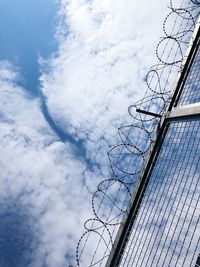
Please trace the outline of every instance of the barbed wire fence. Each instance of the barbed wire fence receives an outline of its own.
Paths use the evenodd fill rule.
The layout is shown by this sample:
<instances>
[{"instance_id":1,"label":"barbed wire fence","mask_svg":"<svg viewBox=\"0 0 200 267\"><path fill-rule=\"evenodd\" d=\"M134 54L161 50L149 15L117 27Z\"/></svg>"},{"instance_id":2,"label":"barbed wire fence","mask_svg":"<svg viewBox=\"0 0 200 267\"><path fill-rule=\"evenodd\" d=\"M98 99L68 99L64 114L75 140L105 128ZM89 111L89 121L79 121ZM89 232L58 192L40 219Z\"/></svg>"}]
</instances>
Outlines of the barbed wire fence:
<instances>
[{"instance_id":1,"label":"barbed wire fence","mask_svg":"<svg viewBox=\"0 0 200 267\"><path fill-rule=\"evenodd\" d=\"M131 120L130 124L121 126L118 129L120 143L111 148L107 154L111 170L111 174L110 178L100 182L92 197L91 205L94 217L87 220L84 224L85 231L78 241L76 252L76 266L79 267L105 266L119 228L123 221L123 217L127 212L127 207L132 197L132 193L138 182L145 163L145 160L149 154L150 150L154 143L159 126L160 117L166 109L170 102L171 98L171 91L170 89L175 82L175 77L182 72L182 64L185 52L190 40L200 13L200 0L183 0L179 7L174 7L174 1L170 0L169 5L170 12L165 18L163 24L163 36L157 45L156 52L158 63L151 67L146 76L146 91L143 98L127 108Z\"/></svg>"}]
</instances>

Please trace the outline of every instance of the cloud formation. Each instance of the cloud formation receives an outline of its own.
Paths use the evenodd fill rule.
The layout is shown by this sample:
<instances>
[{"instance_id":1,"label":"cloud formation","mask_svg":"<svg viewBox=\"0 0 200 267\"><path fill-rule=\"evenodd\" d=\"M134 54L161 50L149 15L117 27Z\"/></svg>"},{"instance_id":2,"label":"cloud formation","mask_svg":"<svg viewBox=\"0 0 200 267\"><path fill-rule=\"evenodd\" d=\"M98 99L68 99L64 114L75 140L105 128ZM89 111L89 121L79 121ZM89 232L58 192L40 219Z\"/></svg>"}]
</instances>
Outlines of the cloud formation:
<instances>
[{"instance_id":1,"label":"cloud formation","mask_svg":"<svg viewBox=\"0 0 200 267\"><path fill-rule=\"evenodd\" d=\"M87 188L83 186L80 177L83 179L86 171L86 165L82 162L77 160L70 144L60 142L50 128L41 113L39 101L31 99L25 94L23 89L16 85L15 80L17 75L12 69L12 65L1 61L0 76L1 93L0 98L1 108L0 139L0 152L2 156L0 160L1 172L1 192L0 196L1 204L6 213L1 214L3 221L7 221L6 214L11 213L11 217L8 218L8 222L10 231L18 231L16 237L19 244L18 248L20 255L24 255L24 260L20 266L25 266L25 260L27 260L27 253L31 254L28 260L32 259L30 266L65 266L66 262L66 257L70 258L74 253L75 241L81 233L79 227L81 218L86 218L88 209ZM12 263L8 263L8 254L11 248L5 248L5 241L1 239L0 249L0 253L3 257L5 266L11 266L17 257L13 254L14 259ZM31 238L30 246L26 244L26 238L22 238L23 232L27 227L32 231L27 238ZM20 229L16 228L14 221L19 219L24 221ZM2 226L0 230L0 234L6 229ZM78 194L82 196L79 200L77 197ZM18 208L21 212L16 214ZM36 243L32 249L33 242Z\"/></svg>"},{"instance_id":2,"label":"cloud formation","mask_svg":"<svg viewBox=\"0 0 200 267\"><path fill-rule=\"evenodd\" d=\"M156 42L161 33L161 25L168 1L163 2L156 0L151 1L151 9L147 8L148 1L144 0L134 3L130 0L125 2L121 0L95 1L73 0L61 0L59 14L60 20L56 37L59 42L59 50L56 56L48 61L41 61L41 88L49 113L55 124L59 126L73 141L69 138L64 141L59 138L43 115L40 100L31 98L17 83L20 75L12 65L7 62L0 62L0 83L1 87L0 102L1 106L0 115L0 153L4 156L0 158L1 174L1 201L5 208L8 197L12 200L9 205L13 218L17 216L15 211L20 210L19 219L26 217L25 224L19 231L19 242L22 248L24 262L29 260L31 266L61 267L74 262L76 243L82 231L82 222L91 216L92 211L89 204L91 197L89 193L95 190L96 183L103 178L109 178L108 162L106 156L106 150L112 145L116 143L117 127L128 121L127 107L143 95L145 86L144 78L147 70L155 61L154 51ZM32 231L25 241L20 236L26 235L28 226ZM47 64L51 71L45 73ZM7 256L0 243L0 250ZM23 246L28 247L27 251L23 252ZM8 223L13 226L12 220Z\"/></svg>"},{"instance_id":3,"label":"cloud formation","mask_svg":"<svg viewBox=\"0 0 200 267\"><path fill-rule=\"evenodd\" d=\"M61 1L61 13L64 18L62 21L62 27L59 27L57 35L60 43L58 55L50 61L51 72L47 74L44 73L41 78L43 92L47 99L47 104L50 113L59 124L67 131L78 139L84 140L85 145L87 152L87 156L97 162L103 163L102 147L106 147L116 142L116 128L126 121L127 107L143 95L145 86L144 79L147 69L153 63L154 57L153 49L161 31L160 22L164 16L164 12L166 3L159 3L159 1L152 1L150 10L143 8L148 3L144 0L140 3L117 1L83 1L78 0L74 1ZM153 14L157 14L156 18Z\"/></svg>"}]
</instances>

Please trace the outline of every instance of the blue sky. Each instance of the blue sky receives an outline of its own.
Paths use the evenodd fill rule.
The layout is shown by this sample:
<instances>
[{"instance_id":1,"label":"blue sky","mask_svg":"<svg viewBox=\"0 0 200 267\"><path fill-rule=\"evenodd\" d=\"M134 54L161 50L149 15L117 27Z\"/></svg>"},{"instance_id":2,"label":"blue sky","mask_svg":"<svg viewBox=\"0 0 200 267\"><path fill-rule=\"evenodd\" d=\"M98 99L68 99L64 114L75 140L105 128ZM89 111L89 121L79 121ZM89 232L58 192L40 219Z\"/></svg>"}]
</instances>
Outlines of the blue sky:
<instances>
[{"instance_id":1,"label":"blue sky","mask_svg":"<svg viewBox=\"0 0 200 267\"><path fill-rule=\"evenodd\" d=\"M21 77L21 84L34 96L38 94L37 89L39 85L39 73L38 56L48 58L51 54L56 52L57 44L55 37L54 39L56 20L56 16L58 9L58 5L55 1L45 0L40 1L40 0L29 1L23 0L15 0L11 1L1 0L0 3L0 38L1 42L0 47L0 59L2 60L6 59L12 62L20 69Z\"/></svg>"},{"instance_id":2,"label":"blue sky","mask_svg":"<svg viewBox=\"0 0 200 267\"><path fill-rule=\"evenodd\" d=\"M151 0L151 9L142 8L148 4L148 0L135 1L129 0L88 1L84 0L12 0L0 0L0 7L0 135L0 164L1 176L0 203L3 207L1 216L0 237L7 228L10 243L5 247L5 238L0 240L0 254L5 267L25 267L29 261L31 267L65 267L70 264L75 264L75 251L77 242L83 231L83 221L93 216L90 203L91 193L95 191L98 182L110 178L110 173L106 151L117 142L117 127L130 122L127 112L128 106L143 96L144 90L144 78L147 70L155 61L155 46L162 32L160 24L164 17L168 1ZM82 265L87 267L87 259L90 255L94 240L92 238ZM20 227L16 227L15 221L23 222ZM7 258L13 250L12 261ZM20 246L12 246L12 239ZM19 254L21 262L17 262ZM17 231L17 235L11 234Z\"/></svg>"},{"instance_id":3,"label":"blue sky","mask_svg":"<svg viewBox=\"0 0 200 267\"><path fill-rule=\"evenodd\" d=\"M0 27L0 37L1 43L0 56L0 60L9 60L19 69L20 73L19 85L23 86L31 97L39 97L41 100L41 109L45 118L58 137L64 142L67 140L74 144L74 147L77 151L77 156L85 156L84 147L81 140L77 141L69 134L60 127L56 123L48 112L48 108L45 103L40 87L40 82L39 80L41 72L39 62L39 58L47 59L57 52L58 43L55 37L57 21L57 14L59 6L58 2L49 0L39 1L41 0L29 1L24 0L8 2L4 0L0 2L0 10L1 14L0 21L0 25L6 25L6 27Z\"/></svg>"}]
</instances>

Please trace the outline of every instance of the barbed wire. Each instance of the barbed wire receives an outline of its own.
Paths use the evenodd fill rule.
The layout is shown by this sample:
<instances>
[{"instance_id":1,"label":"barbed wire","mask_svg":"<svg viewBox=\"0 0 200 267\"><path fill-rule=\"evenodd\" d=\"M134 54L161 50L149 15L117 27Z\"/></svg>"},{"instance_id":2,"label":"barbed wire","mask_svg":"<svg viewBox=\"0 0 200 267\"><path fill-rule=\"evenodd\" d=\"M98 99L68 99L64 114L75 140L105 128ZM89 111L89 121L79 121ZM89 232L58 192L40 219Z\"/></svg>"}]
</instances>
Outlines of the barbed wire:
<instances>
[{"instance_id":1,"label":"barbed wire","mask_svg":"<svg viewBox=\"0 0 200 267\"><path fill-rule=\"evenodd\" d=\"M94 217L87 220L84 224L85 231L78 241L76 252L76 266L80 267L84 266L104 266L114 243L115 236L123 220L124 215L127 213L127 208L132 196L134 190L134 186L138 183L141 173L144 167L145 161L156 138L156 132L158 131L160 118L171 100L170 88L174 80L175 74L182 71L182 64L184 57L184 52L191 38L195 25L200 13L200 0L191 0L184 4L184 0L178 8L174 6L173 0L170 0L169 6L170 12L165 18L163 24L163 31L164 35L158 43L156 47L156 56L158 60L157 64L151 67L146 76L146 82L147 88L144 97L129 107L128 112L133 121L128 125L123 125L118 128L120 143L111 148L107 153L111 171L111 178L101 181L98 186L92 197L92 209ZM88 247L86 251L86 244Z\"/></svg>"}]
</instances>

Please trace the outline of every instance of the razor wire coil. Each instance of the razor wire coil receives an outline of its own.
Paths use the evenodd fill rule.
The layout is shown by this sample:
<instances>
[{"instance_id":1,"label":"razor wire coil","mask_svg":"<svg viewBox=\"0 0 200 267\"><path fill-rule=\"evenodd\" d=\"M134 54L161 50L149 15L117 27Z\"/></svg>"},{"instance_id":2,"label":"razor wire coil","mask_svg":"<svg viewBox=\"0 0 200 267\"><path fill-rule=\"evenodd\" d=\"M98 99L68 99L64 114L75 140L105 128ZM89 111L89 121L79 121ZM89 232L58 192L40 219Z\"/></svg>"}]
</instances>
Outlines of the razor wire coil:
<instances>
[{"instance_id":1,"label":"razor wire coil","mask_svg":"<svg viewBox=\"0 0 200 267\"><path fill-rule=\"evenodd\" d=\"M133 188L139 181L140 176L145 164L146 159L155 141L156 135L156 130L158 129L160 119L149 115L135 112L136 108L162 115L165 111L171 100L171 92L168 88L174 78L174 74L182 71L181 64L184 58L184 51L189 42L195 27L195 25L200 13L200 0L190 0L186 5L182 2L181 7L175 7L173 0L170 0L169 6L170 12L165 18L163 24L163 36L158 43L156 47L156 56L158 60L157 64L151 67L146 76L146 91L144 97L128 107L128 112L133 122L127 125L120 126L118 129L118 134L121 142L110 149L107 154L111 172L111 178L101 181L98 186L92 197L92 209L94 217L87 220L84 224L85 231L78 241L76 252L76 266L81 267L86 265L82 265L83 254L86 249L86 244L96 243L88 248L94 251L93 253L87 252L85 258L88 258L87 267L96 266L104 266L114 243L114 239L117 231L123 220L124 215L127 213L127 207L132 195ZM174 20L170 29L171 21L169 20Z\"/></svg>"}]
</instances>

